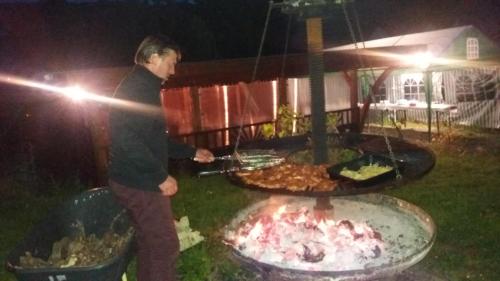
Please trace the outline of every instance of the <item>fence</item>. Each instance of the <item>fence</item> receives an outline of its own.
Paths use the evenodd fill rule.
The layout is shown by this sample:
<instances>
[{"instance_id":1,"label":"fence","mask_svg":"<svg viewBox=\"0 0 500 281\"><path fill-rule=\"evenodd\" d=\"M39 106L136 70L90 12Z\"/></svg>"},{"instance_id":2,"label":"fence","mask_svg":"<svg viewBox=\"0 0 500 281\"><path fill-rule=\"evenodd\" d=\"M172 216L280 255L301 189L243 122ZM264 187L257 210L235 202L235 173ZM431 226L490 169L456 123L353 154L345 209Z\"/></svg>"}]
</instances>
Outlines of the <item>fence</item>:
<instances>
[{"instance_id":1,"label":"fence","mask_svg":"<svg viewBox=\"0 0 500 281\"><path fill-rule=\"evenodd\" d=\"M262 129L265 124L272 124L276 121L266 121L247 125L216 129L172 136L172 138L180 142L188 144L197 147L202 147L210 149L218 148L235 145L239 135L240 143L242 143L264 139ZM337 125L337 129L340 131L351 130L357 127L358 124L354 124L352 120L353 113L357 108L336 110L327 112L328 113L337 113L339 116ZM306 119L311 118L310 115L302 117Z\"/></svg>"}]
</instances>

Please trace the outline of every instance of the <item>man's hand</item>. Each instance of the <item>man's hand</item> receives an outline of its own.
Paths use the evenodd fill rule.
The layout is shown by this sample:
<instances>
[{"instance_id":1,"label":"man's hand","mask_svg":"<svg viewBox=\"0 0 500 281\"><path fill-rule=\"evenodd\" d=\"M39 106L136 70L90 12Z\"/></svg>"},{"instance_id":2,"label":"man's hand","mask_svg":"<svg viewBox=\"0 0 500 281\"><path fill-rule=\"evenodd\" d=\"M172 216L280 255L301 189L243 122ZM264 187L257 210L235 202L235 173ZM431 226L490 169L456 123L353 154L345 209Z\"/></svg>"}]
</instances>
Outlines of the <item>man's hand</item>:
<instances>
[{"instance_id":1,"label":"man's hand","mask_svg":"<svg viewBox=\"0 0 500 281\"><path fill-rule=\"evenodd\" d=\"M177 192L178 188L176 179L171 176L168 176L166 180L159 185L159 187L161 191L164 196L172 196Z\"/></svg>"},{"instance_id":2,"label":"man's hand","mask_svg":"<svg viewBox=\"0 0 500 281\"><path fill-rule=\"evenodd\" d=\"M214 158L213 153L206 149L197 149L196 152L196 154L193 160L202 163L209 163L214 161Z\"/></svg>"}]
</instances>

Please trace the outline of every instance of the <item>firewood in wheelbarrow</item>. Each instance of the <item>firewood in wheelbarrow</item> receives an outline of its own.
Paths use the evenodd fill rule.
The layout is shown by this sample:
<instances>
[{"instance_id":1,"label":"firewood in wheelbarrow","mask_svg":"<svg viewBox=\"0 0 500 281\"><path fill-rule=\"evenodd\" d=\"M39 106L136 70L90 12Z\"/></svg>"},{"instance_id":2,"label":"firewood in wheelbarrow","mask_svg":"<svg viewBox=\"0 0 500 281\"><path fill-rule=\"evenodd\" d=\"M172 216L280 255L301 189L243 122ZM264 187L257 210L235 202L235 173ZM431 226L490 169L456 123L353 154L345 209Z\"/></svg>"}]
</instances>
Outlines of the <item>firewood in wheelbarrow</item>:
<instances>
[{"instance_id":1,"label":"firewood in wheelbarrow","mask_svg":"<svg viewBox=\"0 0 500 281\"><path fill-rule=\"evenodd\" d=\"M40 258L34 257L33 257L31 252L27 251L24 256L20 256L20 264L22 267L31 268L41 268L50 266L50 263Z\"/></svg>"}]
</instances>

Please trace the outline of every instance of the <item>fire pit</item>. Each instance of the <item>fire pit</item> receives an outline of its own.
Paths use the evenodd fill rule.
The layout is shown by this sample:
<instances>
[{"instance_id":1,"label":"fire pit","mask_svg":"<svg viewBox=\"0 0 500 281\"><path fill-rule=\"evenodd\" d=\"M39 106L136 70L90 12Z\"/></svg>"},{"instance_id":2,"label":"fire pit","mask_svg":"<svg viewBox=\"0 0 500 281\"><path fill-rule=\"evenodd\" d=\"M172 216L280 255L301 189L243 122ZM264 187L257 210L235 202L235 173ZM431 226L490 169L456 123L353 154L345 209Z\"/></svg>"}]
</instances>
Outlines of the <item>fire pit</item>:
<instances>
[{"instance_id":1,"label":"fire pit","mask_svg":"<svg viewBox=\"0 0 500 281\"><path fill-rule=\"evenodd\" d=\"M399 199L379 194L368 194L345 197L330 197L331 208L320 207L316 198L295 196L273 196L266 200L257 203L240 212L225 229L225 243L231 247L234 258L248 268L261 274L265 279L274 280L371 280L396 275L424 258L431 248L435 239L435 226L431 217L418 207Z\"/></svg>"}]
</instances>

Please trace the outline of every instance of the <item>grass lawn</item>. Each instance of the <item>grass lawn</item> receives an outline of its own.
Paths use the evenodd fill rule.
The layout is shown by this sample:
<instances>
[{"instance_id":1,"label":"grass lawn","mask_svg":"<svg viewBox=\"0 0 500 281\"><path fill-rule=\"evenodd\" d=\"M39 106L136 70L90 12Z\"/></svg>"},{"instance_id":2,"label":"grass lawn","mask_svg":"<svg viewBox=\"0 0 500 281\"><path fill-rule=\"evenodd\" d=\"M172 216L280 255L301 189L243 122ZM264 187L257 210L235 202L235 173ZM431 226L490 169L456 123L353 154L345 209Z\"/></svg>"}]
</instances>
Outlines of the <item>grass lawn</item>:
<instances>
[{"instance_id":1,"label":"grass lawn","mask_svg":"<svg viewBox=\"0 0 500 281\"><path fill-rule=\"evenodd\" d=\"M437 163L431 172L422 178L397 189L385 191L385 193L408 201L421 207L433 217L438 228L437 239L430 253L419 265L424 269L450 280L500 280L500 187L500 166L499 133L469 130L465 131L452 130L445 133L430 145L437 155ZM198 178L186 176L179 176L180 190L173 200L175 214L179 217L187 215L193 229L199 230L207 240L182 253L178 265L182 280L252 280L252 274L241 269L230 261L228 249L221 243L222 235L221 228L228 223L235 213L252 202L265 198L269 195L240 188L232 185L222 176ZM2 228L0 236L0 261L4 259L7 254L35 222L43 217L52 208L70 196L81 191L83 187L56 187L54 191L34 196L30 192L14 182L5 179L0 182L0 224ZM15 281L14 275L5 271L3 266L0 270L0 281ZM128 271L128 280L135 281L133 261Z\"/></svg>"}]
</instances>

